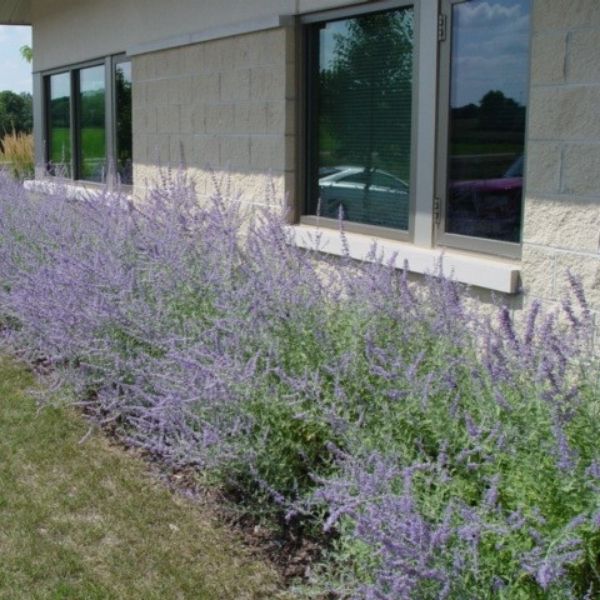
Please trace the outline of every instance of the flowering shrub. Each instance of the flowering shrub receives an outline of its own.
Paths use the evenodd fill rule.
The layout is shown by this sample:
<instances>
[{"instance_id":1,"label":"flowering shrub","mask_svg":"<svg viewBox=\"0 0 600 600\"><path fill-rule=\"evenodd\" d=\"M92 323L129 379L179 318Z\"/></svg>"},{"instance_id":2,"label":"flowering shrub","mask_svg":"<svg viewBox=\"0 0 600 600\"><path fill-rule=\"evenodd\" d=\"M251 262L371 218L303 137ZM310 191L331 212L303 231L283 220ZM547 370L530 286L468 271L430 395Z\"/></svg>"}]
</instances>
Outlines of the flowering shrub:
<instances>
[{"instance_id":1,"label":"flowering shrub","mask_svg":"<svg viewBox=\"0 0 600 600\"><path fill-rule=\"evenodd\" d=\"M266 498L289 518L320 519L324 530L336 532L329 560L313 583L313 590L335 590L340 597L372 599L593 598L600 596L600 433L599 370L592 346L592 316L577 278L567 275L571 290L559 309L546 310L534 301L521 323L515 324L507 308L499 306L494 314L472 302L459 285L434 273L422 284L410 284L406 274L381 263L374 246L370 263L331 259L294 247L276 211L246 215L239 200L217 191L209 206L198 206L193 186L180 174L173 174L136 207L124 197L105 194L72 202L55 189L42 197L29 197L15 181L0 182L0 318L5 340L32 361L45 360L61 373L89 414L126 441L173 465L193 465L215 474L250 498Z\"/></svg>"}]
</instances>

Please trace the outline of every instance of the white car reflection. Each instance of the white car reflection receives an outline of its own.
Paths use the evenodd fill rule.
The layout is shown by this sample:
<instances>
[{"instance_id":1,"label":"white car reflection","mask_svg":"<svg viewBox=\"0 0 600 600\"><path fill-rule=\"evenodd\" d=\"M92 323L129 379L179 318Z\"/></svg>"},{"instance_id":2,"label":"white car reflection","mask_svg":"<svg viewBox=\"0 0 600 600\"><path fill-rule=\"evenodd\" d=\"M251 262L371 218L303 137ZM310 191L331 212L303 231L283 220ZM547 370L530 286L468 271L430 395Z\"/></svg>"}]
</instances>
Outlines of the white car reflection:
<instances>
[{"instance_id":1,"label":"white car reflection","mask_svg":"<svg viewBox=\"0 0 600 600\"><path fill-rule=\"evenodd\" d=\"M344 220L403 229L408 229L409 187L408 183L388 172L378 169L369 170L359 166L320 167L319 174L320 213L322 217L338 218L341 206Z\"/></svg>"}]
</instances>

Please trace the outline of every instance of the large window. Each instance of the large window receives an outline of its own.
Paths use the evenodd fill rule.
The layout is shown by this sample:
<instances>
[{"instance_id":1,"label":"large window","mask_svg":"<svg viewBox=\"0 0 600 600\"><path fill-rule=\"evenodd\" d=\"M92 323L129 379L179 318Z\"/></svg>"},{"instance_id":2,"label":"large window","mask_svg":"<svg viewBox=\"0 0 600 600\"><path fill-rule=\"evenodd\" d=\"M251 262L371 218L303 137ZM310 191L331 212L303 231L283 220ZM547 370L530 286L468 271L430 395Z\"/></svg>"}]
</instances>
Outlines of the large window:
<instances>
[{"instance_id":1,"label":"large window","mask_svg":"<svg viewBox=\"0 0 600 600\"><path fill-rule=\"evenodd\" d=\"M106 140L105 117L106 94L105 83L105 66L101 65L79 70L79 96L77 130L79 141L78 147L79 153L79 178L84 180L101 182L105 180L106 164Z\"/></svg>"},{"instance_id":2,"label":"large window","mask_svg":"<svg viewBox=\"0 0 600 600\"><path fill-rule=\"evenodd\" d=\"M335 10L305 17L304 51L306 56L305 210L302 222L335 226L334 219L343 216L348 230L401 239L414 239L418 228L419 245L437 245L517 257L520 249L529 54L530 0L441 0L439 10L421 0L382 0L352 8ZM437 159L419 163L417 176L416 159L423 136L428 136ZM432 82L419 100L419 78ZM419 52L430 51L436 50L421 62ZM438 73L432 66L437 59Z\"/></svg>"},{"instance_id":3,"label":"large window","mask_svg":"<svg viewBox=\"0 0 600 600\"><path fill-rule=\"evenodd\" d=\"M71 149L72 145L71 132L71 78L69 72L51 75L47 81L48 107L48 156L52 174L59 174L67 177L71 176Z\"/></svg>"},{"instance_id":4,"label":"large window","mask_svg":"<svg viewBox=\"0 0 600 600\"><path fill-rule=\"evenodd\" d=\"M109 58L100 62L72 67L64 72L46 75L46 91L47 173L86 181L112 184L116 182L131 184L131 64L125 57Z\"/></svg>"},{"instance_id":5,"label":"large window","mask_svg":"<svg viewBox=\"0 0 600 600\"><path fill-rule=\"evenodd\" d=\"M340 216L350 223L390 228L405 232L409 231L411 192L411 158L413 51L414 12L411 6L318 23L310 27L308 43L310 82L309 181L309 213L334 220Z\"/></svg>"},{"instance_id":6,"label":"large window","mask_svg":"<svg viewBox=\"0 0 600 600\"><path fill-rule=\"evenodd\" d=\"M445 6L449 29L448 41L443 47L441 67L448 75L441 93L441 112L445 117L440 134L440 159L441 165L440 196L443 202L439 239L442 243L462 247L510 253L510 245L520 243L524 168L526 110L528 99L528 76L530 0L474 0L451 2L447 0Z\"/></svg>"},{"instance_id":7,"label":"large window","mask_svg":"<svg viewBox=\"0 0 600 600\"><path fill-rule=\"evenodd\" d=\"M114 64L115 98L115 120L116 168L119 181L124 184L132 184L132 88L131 65L129 61L120 60Z\"/></svg>"}]
</instances>

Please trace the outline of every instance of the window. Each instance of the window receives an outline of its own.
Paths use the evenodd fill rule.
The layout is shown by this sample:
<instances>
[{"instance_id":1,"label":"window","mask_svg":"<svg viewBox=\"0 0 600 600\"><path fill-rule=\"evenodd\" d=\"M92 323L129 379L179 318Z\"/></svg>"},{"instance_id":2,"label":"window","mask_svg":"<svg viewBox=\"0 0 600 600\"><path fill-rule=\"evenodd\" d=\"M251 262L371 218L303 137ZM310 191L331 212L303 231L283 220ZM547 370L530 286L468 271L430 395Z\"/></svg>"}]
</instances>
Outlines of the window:
<instances>
[{"instance_id":1,"label":"window","mask_svg":"<svg viewBox=\"0 0 600 600\"><path fill-rule=\"evenodd\" d=\"M411 193L411 160L413 52L414 11L411 5L388 10L329 20L311 25L308 32L310 129L308 133L309 164L307 189L309 214L337 220L339 213L351 224L382 226L407 234L409 229Z\"/></svg>"},{"instance_id":2,"label":"window","mask_svg":"<svg viewBox=\"0 0 600 600\"><path fill-rule=\"evenodd\" d=\"M71 67L65 71L47 75L45 86L46 91L47 173L55 175L92 182L113 183L117 181L126 184L131 184L131 63L124 57L109 58L99 62Z\"/></svg>"},{"instance_id":3,"label":"window","mask_svg":"<svg viewBox=\"0 0 600 600\"><path fill-rule=\"evenodd\" d=\"M446 0L443 9L450 26L448 40L442 46L441 70L447 74L440 98L442 121L440 136L440 179L438 190L443 206L437 241L446 245L464 248L473 248L511 256L517 254L521 231L526 112L528 97L528 72L530 0L472 0L457 2Z\"/></svg>"},{"instance_id":4,"label":"window","mask_svg":"<svg viewBox=\"0 0 600 600\"><path fill-rule=\"evenodd\" d=\"M132 184L132 87L131 62L124 60L119 60L114 64L115 98L115 133L116 151L115 155L117 175L122 184Z\"/></svg>"},{"instance_id":5,"label":"window","mask_svg":"<svg viewBox=\"0 0 600 600\"><path fill-rule=\"evenodd\" d=\"M105 180L106 162L106 145L105 112L106 97L105 82L105 66L101 65L79 70L79 98L77 116L77 126L79 158L78 163L79 167L78 178L83 180L101 182Z\"/></svg>"},{"instance_id":6,"label":"window","mask_svg":"<svg viewBox=\"0 0 600 600\"><path fill-rule=\"evenodd\" d=\"M71 172L71 149L72 145L71 132L71 83L70 72L50 76L47 81L47 92L49 100L48 107L48 161L51 166L51 173L69 177Z\"/></svg>"},{"instance_id":7,"label":"window","mask_svg":"<svg viewBox=\"0 0 600 600\"><path fill-rule=\"evenodd\" d=\"M340 212L346 221L346 229L384 237L417 241L421 247L443 246L518 258L520 247L529 57L530 0L442 0L439 4L420 0L384 0L303 17L305 34L306 128L304 139L305 197L304 223L334 226ZM416 166L419 148L425 137L432 149L431 159Z\"/></svg>"}]
</instances>

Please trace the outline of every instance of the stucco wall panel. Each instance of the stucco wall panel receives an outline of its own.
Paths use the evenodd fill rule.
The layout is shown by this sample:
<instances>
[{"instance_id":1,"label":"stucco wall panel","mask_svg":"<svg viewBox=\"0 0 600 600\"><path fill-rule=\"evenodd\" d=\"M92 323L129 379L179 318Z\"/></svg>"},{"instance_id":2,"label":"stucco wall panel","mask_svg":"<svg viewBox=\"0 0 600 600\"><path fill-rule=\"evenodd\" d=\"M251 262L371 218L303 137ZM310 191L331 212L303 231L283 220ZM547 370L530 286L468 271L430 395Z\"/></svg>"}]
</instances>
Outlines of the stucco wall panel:
<instances>
[{"instance_id":1,"label":"stucco wall panel","mask_svg":"<svg viewBox=\"0 0 600 600\"><path fill-rule=\"evenodd\" d=\"M530 141L527 148L527 192L531 195L542 193L556 194L560 192L561 159L562 146L557 142Z\"/></svg>"},{"instance_id":2,"label":"stucco wall panel","mask_svg":"<svg viewBox=\"0 0 600 600\"><path fill-rule=\"evenodd\" d=\"M294 131L295 115L294 58L293 29L283 28L206 42L180 49L161 51L133 57L134 89L145 85L145 94L137 100L133 113L136 130L144 133L135 138L134 155L136 187L141 188L159 176L159 166L185 164L196 183L199 194L210 195L214 190L214 177L227 180L251 204L263 204L270 176L280 198L292 194L295 142Z\"/></svg>"},{"instance_id":3,"label":"stucco wall panel","mask_svg":"<svg viewBox=\"0 0 600 600\"><path fill-rule=\"evenodd\" d=\"M33 39L34 47L34 70L43 70L124 51L134 46L184 34L194 33L276 15L291 15L360 3L363 0L179 0L175 3L161 0L37 0L32 0ZM243 40L234 45L225 44L221 47L207 48L207 52L215 54L208 61L229 61L234 56L239 65L260 63L267 55L277 60L277 55L272 54L273 44L260 47L246 45ZM193 54L205 51L198 49L187 54L185 65L203 64L202 58ZM154 62L149 68L161 70L171 57L164 55L158 63ZM56 43L67 38L69 43Z\"/></svg>"},{"instance_id":4,"label":"stucco wall panel","mask_svg":"<svg viewBox=\"0 0 600 600\"><path fill-rule=\"evenodd\" d=\"M534 83L559 83L565 81L566 61L567 36L566 32L552 32L534 36L532 41L531 56L531 81Z\"/></svg>"},{"instance_id":5,"label":"stucco wall panel","mask_svg":"<svg viewBox=\"0 0 600 600\"><path fill-rule=\"evenodd\" d=\"M565 146L563 158L563 174L562 191L567 194L598 198L597 202L600 208L600 143L592 144L569 144ZM574 206L578 206L575 202Z\"/></svg>"},{"instance_id":6,"label":"stucco wall panel","mask_svg":"<svg viewBox=\"0 0 600 600\"><path fill-rule=\"evenodd\" d=\"M532 298L537 297L559 302L566 289L566 273L568 269L582 278L590 301L596 308L600 308L600 69L597 58L600 41L600 3L596 0L535 0L535 5L526 179L527 193L524 210L522 277L524 286Z\"/></svg>"},{"instance_id":7,"label":"stucco wall panel","mask_svg":"<svg viewBox=\"0 0 600 600\"><path fill-rule=\"evenodd\" d=\"M533 19L534 32L536 33L554 29L559 30L570 30L582 27L600 27L600 13L597 0L534 0Z\"/></svg>"},{"instance_id":8,"label":"stucco wall panel","mask_svg":"<svg viewBox=\"0 0 600 600\"><path fill-rule=\"evenodd\" d=\"M530 104L530 116L529 134L532 139L566 140L587 140L594 141L600 139L600 86L579 85L549 86L533 87Z\"/></svg>"},{"instance_id":9,"label":"stucco wall panel","mask_svg":"<svg viewBox=\"0 0 600 600\"><path fill-rule=\"evenodd\" d=\"M597 254L599 247L600 225L600 213L597 202L593 201L566 202L562 197L546 198L534 195L527 200L525 215L524 236L528 244L534 244L548 248L571 251L578 251L590 254Z\"/></svg>"},{"instance_id":10,"label":"stucco wall panel","mask_svg":"<svg viewBox=\"0 0 600 600\"><path fill-rule=\"evenodd\" d=\"M596 29L575 31L571 34L569 42L570 49L567 65L568 79L572 82L594 82L596 83L600 81L600 62L599 58L600 42L600 28ZM597 9L600 13L600 2Z\"/></svg>"}]
</instances>

